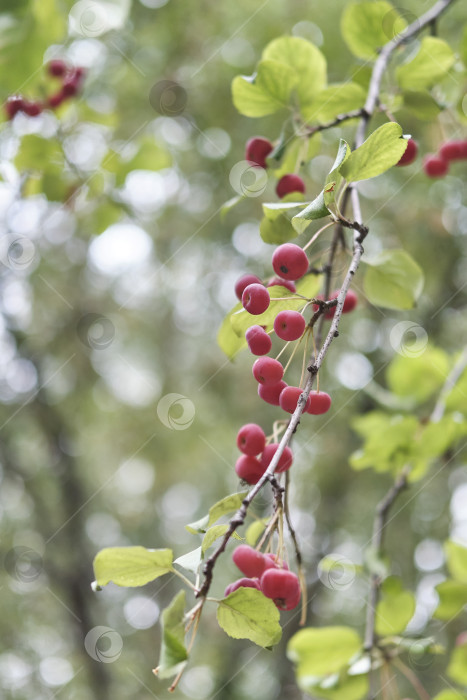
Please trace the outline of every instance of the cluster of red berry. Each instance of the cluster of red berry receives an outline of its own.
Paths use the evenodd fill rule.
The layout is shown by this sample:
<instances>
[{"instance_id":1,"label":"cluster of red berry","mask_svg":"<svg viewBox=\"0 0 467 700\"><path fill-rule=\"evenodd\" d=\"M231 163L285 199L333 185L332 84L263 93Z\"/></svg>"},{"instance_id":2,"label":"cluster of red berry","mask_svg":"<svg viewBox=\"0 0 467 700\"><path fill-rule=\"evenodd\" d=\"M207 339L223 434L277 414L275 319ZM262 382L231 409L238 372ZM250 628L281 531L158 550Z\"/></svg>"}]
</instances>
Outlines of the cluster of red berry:
<instances>
[{"instance_id":1,"label":"cluster of red berry","mask_svg":"<svg viewBox=\"0 0 467 700\"><path fill-rule=\"evenodd\" d=\"M437 154L429 154L424 157L423 162L423 168L426 175L431 178L443 177L448 173L451 161L462 160L467 159L467 140L452 140L444 142L439 148ZM419 148L413 139L409 139L406 150L397 165L402 166L408 165L414 162Z\"/></svg>"},{"instance_id":2,"label":"cluster of red berry","mask_svg":"<svg viewBox=\"0 0 467 700\"><path fill-rule=\"evenodd\" d=\"M300 583L297 575L289 570L287 564L272 553L264 554L247 545L239 545L233 553L232 560L245 576L226 586L225 597L242 587L250 587L261 591L267 597L273 600L279 610L291 610L297 606L301 596Z\"/></svg>"},{"instance_id":3,"label":"cluster of red berry","mask_svg":"<svg viewBox=\"0 0 467 700\"><path fill-rule=\"evenodd\" d=\"M254 423L250 423L242 426L237 435L237 445L242 454L236 462L235 469L237 476L244 481L250 484L256 484L265 472L279 447L278 443L267 443L266 435L260 426ZM276 473L281 473L286 471L291 467L293 460L293 455L292 451L289 447L285 447L275 470ZM301 389L297 390L301 393Z\"/></svg>"},{"instance_id":4,"label":"cluster of red berry","mask_svg":"<svg viewBox=\"0 0 467 700\"><path fill-rule=\"evenodd\" d=\"M273 151L274 146L269 140L262 137L254 137L247 142L246 146L245 159L253 165L262 167L266 170L267 166L266 157ZM283 198L288 194L295 192L305 193L305 184L301 177L295 174L285 174L279 180L276 187L276 192L279 198Z\"/></svg>"},{"instance_id":5,"label":"cluster of red berry","mask_svg":"<svg viewBox=\"0 0 467 700\"><path fill-rule=\"evenodd\" d=\"M8 119L12 120L17 113L22 112L29 116L34 117L42 113L44 109L48 108L55 109L68 99L77 95L82 86L85 75L84 69L80 67L70 67L63 60L55 59L48 64L47 69L50 76L61 79L61 87L57 92L48 97L45 102L37 101L29 101L20 95L14 95L9 97L5 105L5 108Z\"/></svg>"}]
</instances>

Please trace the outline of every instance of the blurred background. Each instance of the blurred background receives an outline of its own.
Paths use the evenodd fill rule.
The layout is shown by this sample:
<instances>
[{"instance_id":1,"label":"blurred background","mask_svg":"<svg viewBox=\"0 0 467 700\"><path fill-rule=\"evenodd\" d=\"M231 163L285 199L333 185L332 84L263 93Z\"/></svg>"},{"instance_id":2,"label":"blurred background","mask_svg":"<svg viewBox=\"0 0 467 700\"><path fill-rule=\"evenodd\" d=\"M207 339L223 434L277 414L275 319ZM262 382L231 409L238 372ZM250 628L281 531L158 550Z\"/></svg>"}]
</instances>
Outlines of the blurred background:
<instances>
[{"instance_id":1,"label":"blurred background","mask_svg":"<svg viewBox=\"0 0 467 700\"><path fill-rule=\"evenodd\" d=\"M258 133L275 140L282 124L279 114L256 122L239 115L231 104L230 84L236 74L251 74L266 42L284 33L307 38L319 46L327 58L330 83L347 79L357 68L337 29L345 0L323 3L278 0L226 3L149 0L98 2L59 0L1 0L0 5L0 81L3 100L19 92L31 100L43 99L57 88L44 66L56 56L87 71L81 95L32 119L21 112L0 130L0 452L2 556L0 684L6 698L89 700L168 698L167 686L152 675L160 647L159 614L180 586L168 576L137 590L109 586L99 594L91 591L93 557L101 547L140 544L147 547L173 547L176 557L199 546L199 538L185 531L185 525L203 515L212 503L240 487L234 472L236 432L242 423L257 421L267 430L279 412L260 403L246 352L230 363L216 345L216 332L226 312L236 303L232 285L244 271L269 275L271 250L259 237L260 203L249 199L221 219L220 206L236 194L228 175L243 157L245 140ZM459 164L441 181L428 181L418 162L412 167L394 170L361 186L364 218L372 230L365 249L375 254L384 247L405 247L425 271L426 287L418 308L406 314L377 309L365 302L358 275L354 285L362 303L352 317L343 319L339 340L331 347L320 385L333 396L335 410L297 433L290 507L305 558L310 589L309 624L348 624L362 630L367 580L350 575L319 580L316 563L330 551L359 565L371 533L374 506L390 484L390 476L351 471L347 457L360 443L350 426L354 416L376 407L390 359L421 339L454 352L466 344L467 210L464 194L465 165ZM460 458L400 501L413 500L392 522L387 541L395 572L416 587L418 605L411 632L435 633L449 646L460 628L425 622L437 603L433 587L445 577L442 542L450 533L467 540L467 469ZM224 636L212 615L205 614L189 667L178 688L179 697L271 700L301 697L284 652L286 639L297 630L297 614L284 613L284 641L273 653ZM305 172L309 193L318 194L341 135L352 141L352 126L324 133L322 150ZM397 119L419 142L422 153L434 151L446 136L459 137L448 114L441 127L430 126L401 111ZM458 47L464 19L461 2L439 22L442 36ZM220 560L213 589L217 596L236 575L228 554ZM410 663L430 687L444 663L436 658ZM408 18L425 10L431 3L412 0L398 10ZM254 513L267 513L269 499L260 497ZM410 321L394 344L394 326Z\"/></svg>"}]
</instances>

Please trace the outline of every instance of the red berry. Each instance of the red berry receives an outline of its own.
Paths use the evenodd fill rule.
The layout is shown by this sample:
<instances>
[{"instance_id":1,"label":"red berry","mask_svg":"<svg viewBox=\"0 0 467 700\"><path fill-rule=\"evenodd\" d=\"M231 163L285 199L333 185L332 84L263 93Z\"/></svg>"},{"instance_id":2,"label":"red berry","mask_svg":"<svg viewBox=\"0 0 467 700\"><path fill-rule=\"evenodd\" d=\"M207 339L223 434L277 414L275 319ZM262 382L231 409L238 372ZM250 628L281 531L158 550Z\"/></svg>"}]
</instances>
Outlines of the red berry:
<instances>
[{"instance_id":1,"label":"red berry","mask_svg":"<svg viewBox=\"0 0 467 700\"><path fill-rule=\"evenodd\" d=\"M241 302L242 296L244 289L251 284L262 284L261 280L256 276L252 274L246 274L237 281L235 285L235 293L237 297Z\"/></svg>"},{"instance_id":2,"label":"red berry","mask_svg":"<svg viewBox=\"0 0 467 700\"><path fill-rule=\"evenodd\" d=\"M426 175L431 178L442 177L446 175L449 169L449 165L448 161L434 155L429 155L424 158L423 165L424 170Z\"/></svg>"},{"instance_id":3,"label":"red berry","mask_svg":"<svg viewBox=\"0 0 467 700\"><path fill-rule=\"evenodd\" d=\"M258 578L241 578L233 582L227 586L224 592L224 598L241 587L248 587L255 588L260 591L260 584Z\"/></svg>"},{"instance_id":4,"label":"red berry","mask_svg":"<svg viewBox=\"0 0 467 700\"><path fill-rule=\"evenodd\" d=\"M276 192L279 198L282 198L288 194L294 192L298 192L305 193L305 185L301 177L297 175L293 174L287 174L282 176L277 184L276 188Z\"/></svg>"},{"instance_id":5,"label":"red berry","mask_svg":"<svg viewBox=\"0 0 467 700\"><path fill-rule=\"evenodd\" d=\"M279 338L286 341L295 341L303 335L306 324L304 317L299 312L291 310L286 310L279 312L274 321L274 330Z\"/></svg>"},{"instance_id":6,"label":"red berry","mask_svg":"<svg viewBox=\"0 0 467 700\"><path fill-rule=\"evenodd\" d=\"M455 140L446 142L439 147L438 155L443 159L447 161L454 160L463 159L464 142L460 141L453 141Z\"/></svg>"},{"instance_id":7,"label":"red berry","mask_svg":"<svg viewBox=\"0 0 467 700\"><path fill-rule=\"evenodd\" d=\"M272 405L279 406L279 398L282 391L287 385L283 380L277 384L272 385L268 385L258 384L258 395L266 402Z\"/></svg>"},{"instance_id":8,"label":"red berry","mask_svg":"<svg viewBox=\"0 0 467 700\"><path fill-rule=\"evenodd\" d=\"M273 385L279 383L282 379L284 371L282 364L278 361L274 359L266 357L258 358L253 365L252 371L255 378L260 384L267 385Z\"/></svg>"},{"instance_id":9,"label":"red berry","mask_svg":"<svg viewBox=\"0 0 467 700\"><path fill-rule=\"evenodd\" d=\"M308 270L309 265L307 256L303 249L295 244L287 243L279 246L275 251L272 258L272 265L275 272L278 276L288 280L296 280L304 276Z\"/></svg>"},{"instance_id":10,"label":"red berry","mask_svg":"<svg viewBox=\"0 0 467 700\"><path fill-rule=\"evenodd\" d=\"M268 553L264 555L266 562L265 566L265 570L272 568L278 569L276 568L282 568L288 570L289 568L286 562L278 559L276 555L272 553Z\"/></svg>"},{"instance_id":11,"label":"red berry","mask_svg":"<svg viewBox=\"0 0 467 700\"><path fill-rule=\"evenodd\" d=\"M43 110L43 108L41 104L36 102L25 102L23 107L23 111L29 116L34 117L39 115Z\"/></svg>"},{"instance_id":12,"label":"red berry","mask_svg":"<svg viewBox=\"0 0 467 700\"><path fill-rule=\"evenodd\" d=\"M299 387L287 386L281 393L279 400L280 407L287 412L293 414L297 406L298 400L302 393L303 393L303 389ZM310 406L310 400L308 397L305 406L305 412Z\"/></svg>"},{"instance_id":13,"label":"red berry","mask_svg":"<svg viewBox=\"0 0 467 700\"><path fill-rule=\"evenodd\" d=\"M344 301L342 313L347 313L351 312L356 306L358 302L358 297L353 290L348 290ZM328 309L325 313L325 318L330 319L334 317L337 307L333 306ZM329 300L333 300L337 298L339 294L340 290L335 290L330 296ZM313 310L318 310L319 306L315 303L313 306ZM323 299L323 295L318 295L317 299Z\"/></svg>"},{"instance_id":14,"label":"red berry","mask_svg":"<svg viewBox=\"0 0 467 700\"><path fill-rule=\"evenodd\" d=\"M5 110L9 119L13 119L13 118L18 112L23 110L25 103L24 99L20 96L12 96L7 99L5 106Z\"/></svg>"},{"instance_id":15,"label":"red berry","mask_svg":"<svg viewBox=\"0 0 467 700\"><path fill-rule=\"evenodd\" d=\"M68 76L64 79L63 83L62 88L64 95L71 97L76 95L81 87L83 77L85 72L83 68L78 67L71 70Z\"/></svg>"},{"instance_id":16,"label":"red berry","mask_svg":"<svg viewBox=\"0 0 467 700\"><path fill-rule=\"evenodd\" d=\"M245 544L237 546L232 555L233 561L244 575L250 578L261 576L265 568L265 562L264 555L250 546Z\"/></svg>"},{"instance_id":17,"label":"red berry","mask_svg":"<svg viewBox=\"0 0 467 700\"><path fill-rule=\"evenodd\" d=\"M260 583L263 594L267 597L273 599L277 607L281 610L290 610L296 607L300 600L300 583L296 574L285 569L276 569L272 568L265 571L261 577Z\"/></svg>"},{"instance_id":18,"label":"red berry","mask_svg":"<svg viewBox=\"0 0 467 700\"><path fill-rule=\"evenodd\" d=\"M418 149L417 143L412 139L408 139L406 149L404 153L396 165L399 166L405 166L411 164L415 160L417 155Z\"/></svg>"},{"instance_id":19,"label":"red berry","mask_svg":"<svg viewBox=\"0 0 467 700\"><path fill-rule=\"evenodd\" d=\"M263 474L265 470L259 460L254 457L246 455L242 455L236 462L235 469L237 476L244 481L252 485L257 483Z\"/></svg>"},{"instance_id":20,"label":"red berry","mask_svg":"<svg viewBox=\"0 0 467 700\"><path fill-rule=\"evenodd\" d=\"M248 141L246 145L245 158L248 161L263 168L267 168L266 158L273 149L273 144L267 139L260 137L254 137Z\"/></svg>"},{"instance_id":21,"label":"red berry","mask_svg":"<svg viewBox=\"0 0 467 700\"><path fill-rule=\"evenodd\" d=\"M326 413L329 409L331 405L332 401L330 396L325 392L321 392L311 391L309 397L310 403L306 410L309 414L316 415L320 415Z\"/></svg>"},{"instance_id":22,"label":"red berry","mask_svg":"<svg viewBox=\"0 0 467 700\"><path fill-rule=\"evenodd\" d=\"M278 464L275 470L276 473L281 473L288 470L292 466L293 458L292 450L287 445L280 457ZM263 467L263 470L267 469L279 446L279 443L272 443L266 446L261 457L261 463Z\"/></svg>"},{"instance_id":23,"label":"red berry","mask_svg":"<svg viewBox=\"0 0 467 700\"><path fill-rule=\"evenodd\" d=\"M245 332L245 337L251 353L257 356L267 355L271 349L272 345L272 341L269 335L265 332L264 328L258 325L253 325Z\"/></svg>"},{"instance_id":24,"label":"red berry","mask_svg":"<svg viewBox=\"0 0 467 700\"><path fill-rule=\"evenodd\" d=\"M270 303L270 295L266 288L261 284L249 284L244 290L242 296L242 305L251 315L259 315L266 311Z\"/></svg>"},{"instance_id":25,"label":"red berry","mask_svg":"<svg viewBox=\"0 0 467 700\"><path fill-rule=\"evenodd\" d=\"M467 142L466 140L460 142L460 146L461 156L463 159L467 158Z\"/></svg>"},{"instance_id":26,"label":"red berry","mask_svg":"<svg viewBox=\"0 0 467 700\"><path fill-rule=\"evenodd\" d=\"M67 99L67 95L64 94L63 91L61 91L53 95L48 98L48 105L53 109L59 106Z\"/></svg>"},{"instance_id":27,"label":"red berry","mask_svg":"<svg viewBox=\"0 0 467 700\"><path fill-rule=\"evenodd\" d=\"M59 59L54 59L49 62L47 69L50 75L56 77L61 77L65 75L67 71L67 65L63 60Z\"/></svg>"},{"instance_id":28,"label":"red berry","mask_svg":"<svg viewBox=\"0 0 467 700\"><path fill-rule=\"evenodd\" d=\"M282 286L288 289L290 292L295 293L296 291L296 287L293 281L291 281L275 277L267 284L267 287L278 286Z\"/></svg>"},{"instance_id":29,"label":"red berry","mask_svg":"<svg viewBox=\"0 0 467 700\"><path fill-rule=\"evenodd\" d=\"M249 456L258 456L264 449L266 441L266 437L264 432L260 426L254 423L250 423L243 426L239 431L237 437L237 445L240 451Z\"/></svg>"}]
</instances>

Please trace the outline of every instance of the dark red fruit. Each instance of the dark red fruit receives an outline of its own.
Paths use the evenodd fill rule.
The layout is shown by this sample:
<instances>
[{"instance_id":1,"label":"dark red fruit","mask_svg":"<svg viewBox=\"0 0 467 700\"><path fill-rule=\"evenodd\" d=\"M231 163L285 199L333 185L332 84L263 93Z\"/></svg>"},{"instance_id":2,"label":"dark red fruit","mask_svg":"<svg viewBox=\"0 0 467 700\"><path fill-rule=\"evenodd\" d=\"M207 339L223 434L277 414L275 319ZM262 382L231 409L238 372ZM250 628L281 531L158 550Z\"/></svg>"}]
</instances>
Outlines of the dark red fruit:
<instances>
[{"instance_id":1,"label":"dark red fruit","mask_svg":"<svg viewBox=\"0 0 467 700\"><path fill-rule=\"evenodd\" d=\"M296 607L300 600L301 593L299 580L296 574L285 569L276 569L272 568L265 571L261 577L260 582L261 590L266 597L273 599L277 607L281 610L290 610Z\"/></svg>"},{"instance_id":2,"label":"dark red fruit","mask_svg":"<svg viewBox=\"0 0 467 700\"><path fill-rule=\"evenodd\" d=\"M49 62L47 69L50 75L56 77L62 77L66 74L67 70L67 65L63 60L59 59L54 59Z\"/></svg>"},{"instance_id":3,"label":"dark red fruit","mask_svg":"<svg viewBox=\"0 0 467 700\"><path fill-rule=\"evenodd\" d=\"M287 385L283 380L277 384L272 385L268 385L258 384L258 395L266 402L272 405L279 406L279 398L282 391Z\"/></svg>"},{"instance_id":4,"label":"dark red fruit","mask_svg":"<svg viewBox=\"0 0 467 700\"><path fill-rule=\"evenodd\" d=\"M13 119L13 118L19 111L23 111L25 102L21 96L10 96L7 100L5 104L5 110L7 115L9 119Z\"/></svg>"},{"instance_id":5,"label":"dark red fruit","mask_svg":"<svg viewBox=\"0 0 467 700\"><path fill-rule=\"evenodd\" d=\"M279 404L282 409L289 413L293 414L297 406L299 398L304 391L299 387L287 386L281 393L279 399ZM308 396L304 410L307 411L310 406L310 400Z\"/></svg>"},{"instance_id":6,"label":"dark red fruit","mask_svg":"<svg viewBox=\"0 0 467 700\"><path fill-rule=\"evenodd\" d=\"M260 461L254 457L246 455L242 455L236 462L235 469L237 476L244 481L252 485L257 483L263 474L265 470Z\"/></svg>"},{"instance_id":7,"label":"dark red fruit","mask_svg":"<svg viewBox=\"0 0 467 700\"><path fill-rule=\"evenodd\" d=\"M252 274L246 274L237 281L235 285L235 293L240 302L242 299L243 292L248 285L253 284L262 284L261 280L256 276Z\"/></svg>"},{"instance_id":8,"label":"dark red fruit","mask_svg":"<svg viewBox=\"0 0 467 700\"><path fill-rule=\"evenodd\" d=\"M292 466L293 460L293 454L291 449L287 446L286 446L281 456L280 456L278 464L275 470L276 473L281 473L288 470ZM276 452L279 446L279 443L272 443L266 446L261 457L261 462L264 471L268 467Z\"/></svg>"},{"instance_id":9,"label":"dark red fruit","mask_svg":"<svg viewBox=\"0 0 467 700\"><path fill-rule=\"evenodd\" d=\"M251 315L259 315L265 312L269 306L270 302L270 295L264 285L255 283L247 286L244 290L242 296L242 305Z\"/></svg>"},{"instance_id":10,"label":"dark red fruit","mask_svg":"<svg viewBox=\"0 0 467 700\"><path fill-rule=\"evenodd\" d=\"M254 325L247 329L245 336L247 343L252 354L259 356L267 355L271 349L272 343L270 336L265 332L264 328L258 325Z\"/></svg>"},{"instance_id":11,"label":"dark red fruit","mask_svg":"<svg viewBox=\"0 0 467 700\"><path fill-rule=\"evenodd\" d=\"M23 106L23 110L26 115L33 117L38 116L43 110L43 108L41 104L37 102L25 102Z\"/></svg>"},{"instance_id":12,"label":"dark red fruit","mask_svg":"<svg viewBox=\"0 0 467 700\"><path fill-rule=\"evenodd\" d=\"M423 164L423 168L426 175L431 178L444 177L448 173L449 167L449 163L442 158L434 155L429 155L424 158Z\"/></svg>"},{"instance_id":13,"label":"dark red fruit","mask_svg":"<svg viewBox=\"0 0 467 700\"><path fill-rule=\"evenodd\" d=\"M67 98L67 95L64 94L63 91L62 91L50 96L48 99L48 104L52 109L56 108L62 104Z\"/></svg>"},{"instance_id":14,"label":"dark red fruit","mask_svg":"<svg viewBox=\"0 0 467 700\"><path fill-rule=\"evenodd\" d=\"M254 423L250 423L243 426L239 431L237 437L237 445L240 451L249 456L256 456L263 452L266 441L266 437L264 432L260 426Z\"/></svg>"},{"instance_id":15,"label":"dark red fruit","mask_svg":"<svg viewBox=\"0 0 467 700\"><path fill-rule=\"evenodd\" d=\"M289 568L286 562L278 559L276 555L272 553L268 553L264 555L266 561L265 570L272 568L278 569L276 568L282 568L288 570Z\"/></svg>"},{"instance_id":16,"label":"dark red fruit","mask_svg":"<svg viewBox=\"0 0 467 700\"><path fill-rule=\"evenodd\" d=\"M304 276L308 270L309 265L307 256L303 249L294 244L288 243L279 246L275 251L272 258L272 264L274 271L278 276L288 280L296 280Z\"/></svg>"},{"instance_id":17,"label":"dark red fruit","mask_svg":"<svg viewBox=\"0 0 467 700\"><path fill-rule=\"evenodd\" d=\"M332 401L330 396L325 392L321 392L311 391L309 397L310 404L306 410L309 414L316 415L320 415L326 413L330 408Z\"/></svg>"},{"instance_id":18,"label":"dark red fruit","mask_svg":"<svg viewBox=\"0 0 467 700\"><path fill-rule=\"evenodd\" d=\"M243 574L249 578L260 577L264 571L265 567L265 562L264 555L250 546L245 544L237 546L232 555L233 561Z\"/></svg>"},{"instance_id":19,"label":"dark red fruit","mask_svg":"<svg viewBox=\"0 0 467 700\"><path fill-rule=\"evenodd\" d=\"M406 149L404 153L396 165L399 166L405 166L411 164L415 160L417 155L418 149L417 143L412 139L408 139Z\"/></svg>"},{"instance_id":20,"label":"dark red fruit","mask_svg":"<svg viewBox=\"0 0 467 700\"><path fill-rule=\"evenodd\" d=\"M268 140L262 137L254 137L246 143L245 159L251 163L259 166L263 168L267 168L266 158L273 149L273 144Z\"/></svg>"},{"instance_id":21,"label":"dark red fruit","mask_svg":"<svg viewBox=\"0 0 467 700\"><path fill-rule=\"evenodd\" d=\"M293 174L287 174L282 176L277 184L276 188L276 192L279 198L282 198L288 194L294 192L298 192L305 193L305 185L301 177L297 175Z\"/></svg>"},{"instance_id":22,"label":"dark red fruit","mask_svg":"<svg viewBox=\"0 0 467 700\"><path fill-rule=\"evenodd\" d=\"M267 285L267 287L278 286L282 286L288 289L290 292L295 293L296 291L296 287L293 281L291 281L283 279L276 277L271 280Z\"/></svg>"},{"instance_id":23,"label":"dark red fruit","mask_svg":"<svg viewBox=\"0 0 467 700\"><path fill-rule=\"evenodd\" d=\"M224 598L235 591L239 588L244 587L257 588L255 589L260 590L260 584L258 578L248 578L244 577L239 579L232 583L227 586L224 592Z\"/></svg>"},{"instance_id":24,"label":"dark red fruit","mask_svg":"<svg viewBox=\"0 0 467 700\"><path fill-rule=\"evenodd\" d=\"M443 159L447 161L462 159L464 157L463 153L464 151L464 141L454 141L456 140L446 142L439 147L438 155Z\"/></svg>"},{"instance_id":25,"label":"dark red fruit","mask_svg":"<svg viewBox=\"0 0 467 700\"><path fill-rule=\"evenodd\" d=\"M348 313L352 311L356 306L358 302L358 298L353 290L348 290L344 302L343 306L342 313ZM325 313L325 319L331 319L334 317L337 307L333 306L328 309ZM331 293L329 300L333 300L337 298L339 294L340 290L336 290ZM313 306L313 310L318 310L319 306L315 303ZM318 295L317 299L323 299L322 295Z\"/></svg>"},{"instance_id":26,"label":"dark red fruit","mask_svg":"<svg viewBox=\"0 0 467 700\"><path fill-rule=\"evenodd\" d=\"M277 336L283 340L288 341L295 341L303 335L306 324L304 317L299 312L291 310L286 310L279 312L274 321L274 330Z\"/></svg>"},{"instance_id":27,"label":"dark red fruit","mask_svg":"<svg viewBox=\"0 0 467 700\"><path fill-rule=\"evenodd\" d=\"M284 371L282 364L273 358L263 357L258 359L257 359L253 365L252 371L255 378L260 384L267 385L271 385L278 384L282 379Z\"/></svg>"}]
</instances>

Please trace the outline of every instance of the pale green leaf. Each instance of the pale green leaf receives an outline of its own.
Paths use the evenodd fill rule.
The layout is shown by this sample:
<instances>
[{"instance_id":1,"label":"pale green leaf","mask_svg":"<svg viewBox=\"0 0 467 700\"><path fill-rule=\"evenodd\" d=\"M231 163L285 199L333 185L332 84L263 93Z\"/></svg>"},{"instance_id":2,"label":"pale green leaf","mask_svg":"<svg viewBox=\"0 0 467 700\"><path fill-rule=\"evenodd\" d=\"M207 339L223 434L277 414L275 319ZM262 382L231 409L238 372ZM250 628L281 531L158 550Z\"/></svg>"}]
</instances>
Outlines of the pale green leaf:
<instances>
[{"instance_id":1,"label":"pale green leaf","mask_svg":"<svg viewBox=\"0 0 467 700\"><path fill-rule=\"evenodd\" d=\"M296 666L296 672L298 680L308 677L318 677L339 672L347 666L351 660L362 648L362 643L358 633L349 627L337 626L301 629L290 640L287 646L287 656Z\"/></svg>"},{"instance_id":2,"label":"pale green leaf","mask_svg":"<svg viewBox=\"0 0 467 700\"><path fill-rule=\"evenodd\" d=\"M256 521L249 525L246 532L245 539L247 544L254 547L260 537L263 533L270 518L263 518Z\"/></svg>"},{"instance_id":3,"label":"pale green leaf","mask_svg":"<svg viewBox=\"0 0 467 700\"><path fill-rule=\"evenodd\" d=\"M329 678L325 678L321 685L314 684L315 678L305 676L298 679L298 684L301 689L315 698L327 700L364 700L368 695L369 683L367 674L353 675L342 674L338 675L336 674Z\"/></svg>"},{"instance_id":4,"label":"pale green leaf","mask_svg":"<svg viewBox=\"0 0 467 700\"><path fill-rule=\"evenodd\" d=\"M374 131L359 148L353 151L341 168L340 173L349 182L364 180L377 176L385 172L399 161L407 147L406 139L402 138L402 127L394 122L387 122Z\"/></svg>"},{"instance_id":5,"label":"pale green leaf","mask_svg":"<svg viewBox=\"0 0 467 700\"><path fill-rule=\"evenodd\" d=\"M279 245L297 237L297 233L291 223L290 219L282 212L278 210L276 212L278 215L273 218L267 216L263 218L260 224L260 234L262 239L265 243Z\"/></svg>"},{"instance_id":6,"label":"pale green leaf","mask_svg":"<svg viewBox=\"0 0 467 700\"><path fill-rule=\"evenodd\" d=\"M384 0L356 2L347 5L342 15L341 22L341 30L344 40L352 53L359 58L368 59L375 59L380 48L406 27L406 22L397 12L392 5Z\"/></svg>"},{"instance_id":7,"label":"pale green leaf","mask_svg":"<svg viewBox=\"0 0 467 700\"><path fill-rule=\"evenodd\" d=\"M97 586L105 586L111 581L119 586L132 587L142 586L169 572L173 571L173 554L171 549L147 549L141 546L134 546L130 547L114 547L101 550L96 556L93 563Z\"/></svg>"},{"instance_id":8,"label":"pale green leaf","mask_svg":"<svg viewBox=\"0 0 467 700\"><path fill-rule=\"evenodd\" d=\"M156 672L157 676L162 679L174 676L180 672L186 664L188 657L188 653L185 646L185 627L184 620L185 598L185 591L182 590L174 597L168 607L164 609L161 616L162 626L162 641L159 662Z\"/></svg>"},{"instance_id":9,"label":"pale green leaf","mask_svg":"<svg viewBox=\"0 0 467 700\"><path fill-rule=\"evenodd\" d=\"M435 588L439 597L439 603L433 615L437 619L449 621L461 613L464 608L467 604L467 584L449 579L439 584Z\"/></svg>"},{"instance_id":10,"label":"pale green leaf","mask_svg":"<svg viewBox=\"0 0 467 700\"><path fill-rule=\"evenodd\" d=\"M192 573L197 574L199 569L200 564L202 560L203 552L202 554L202 549L203 548L199 547L179 557L173 562L188 571Z\"/></svg>"},{"instance_id":11,"label":"pale green leaf","mask_svg":"<svg viewBox=\"0 0 467 700\"><path fill-rule=\"evenodd\" d=\"M217 619L220 626L229 636L238 639L248 639L261 647L269 647L277 644L280 640L282 632L279 622L280 614L273 601L265 596L258 590L251 588L239 588L220 602L217 611Z\"/></svg>"},{"instance_id":12,"label":"pale green leaf","mask_svg":"<svg viewBox=\"0 0 467 700\"><path fill-rule=\"evenodd\" d=\"M450 661L447 669L447 673L450 678L461 685L467 686L467 645L463 645L455 647L451 655Z\"/></svg>"},{"instance_id":13,"label":"pale green leaf","mask_svg":"<svg viewBox=\"0 0 467 700\"><path fill-rule=\"evenodd\" d=\"M437 37L427 36L422 39L420 47L415 57L407 63L403 64L397 69L396 74L399 85L404 90L419 90L433 85L446 75L447 72L455 61L455 55L449 45L443 40Z\"/></svg>"},{"instance_id":14,"label":"pale green leaf","mask_svg":"<svg viewBox=\"0 0 467 700\"><path fill-rule=\"evenodd\" d=\"M244 499L248 492L246 491L229 495L214 504L209 510L208 514L197 521L185 526L187 530L193 534L204 533L223 516L234 512L240 508Z\"/></svg>"},{"instance_id":15,"label":"pale green leaf","mask_svg":"<svg viewBox=\"0 0 467 700\"><path fill-rule=\"evenodd\" d=\"M394 356L386 371L386 379L389 389L394 393L403 397L412 397L421 402L427 399L439 390L446 380L450 367L449 357L444 350L428 345L421 354L410 355L401 353ZM433 439L436 443L438 438L436 424L430 429L427 425L428 435L433 434Z\"/></svg>"},{"instance_id":16,"label":"pale green leaf","mask_svg":"<svg viewBox=\"0 0 467 700\"><path fill-rule=\"evenodd\" d=\"M331 85L318 93L310 105L306 109L304 113L304 117L307 123L325 123L332 120L339 115L362 108L364 106L366 98L366 92L364 88L356 83L352 82L340 83Z\"/></svg>"},{"instance_id":17,"label":"pale green leaf","mask_svg":"<svg viewBox=\"0 0 467 700\"><path fill-rule=\"evenodd\" d=\"M438 116L442 108L430 93L425 90L407 90L402 93L404 107L412 114L421 120L432 121Z\"/></svg>"},{"instance_id":18,"label":"pale green leaf","mask_svg":"<svg viewBox=\"0 0 467 700\"><path fill-rule=\"evenodd\" d=\"M296 83L297 78L292 68L276 61L265 60L258 63L257 73L252 77L238 76L232 82L232 96L234 105L241 114L251 117L259 117L274 113L288 104L291 92Z\"/></svg>"},{"instance_id":19,"label":"pale green leaf","mask_svg":"<svg viewBox=\"0 0 467 700\"><path fill-rule=\"evenodd\" d=\"M219 538L225 535L229 527L229 524L222 524L220 525L215 525L211 527L207 530L202 542L202 549L203 555L212 544ZM244 539L236 532L233 532L232 537L233 539L240 540Z\"/></svg>"},{"instance_id":20,"label":"pale green leaf","mask_svg":"<svg viewBox=\"0 0 467 700\"><path fill-rule=\"evenodd\" d=\"M414 595L409 591L403 590L402 583L399 578L395 576L391 576L384 581L381 587L381 597L376 609L375 628L377 634L382 636L402 633L415 612L416 603Z\"/></svg>"},{"instance_id":21,"label":"pale green leaf","mask_svg":"<svg viewBox=\"0 0 467 700\"><path fill-rule=\"evenodd\" d=\"M467 548L453 541L446 541L445 548L448 569L455 580L462 583L467 584Z\"/></svg>"},{"instance_id":22,"label":"pale green leaf","mask_svg":"<svg viewBox=\"0 0 467 700\"><path fill-rule=\"evenodd\" d=\"M443 690L432 699L435 700L467 700L467 695L461 693L457 690Z\"/></svg>"},{"instance_id":23,"label":"pale green leaf","mask_svg":"<svg viewBox=\"0 0 467 700\"><path fill-rule=\"evenodd\" d=\"M365 293L370 303L385 308L404 310L413 308L422 292L424 284L424 275L420 267L406 251L401 249L386 250L371 260L366 260L367 266L363 284Z\"/></svg>"}]
</instances>

